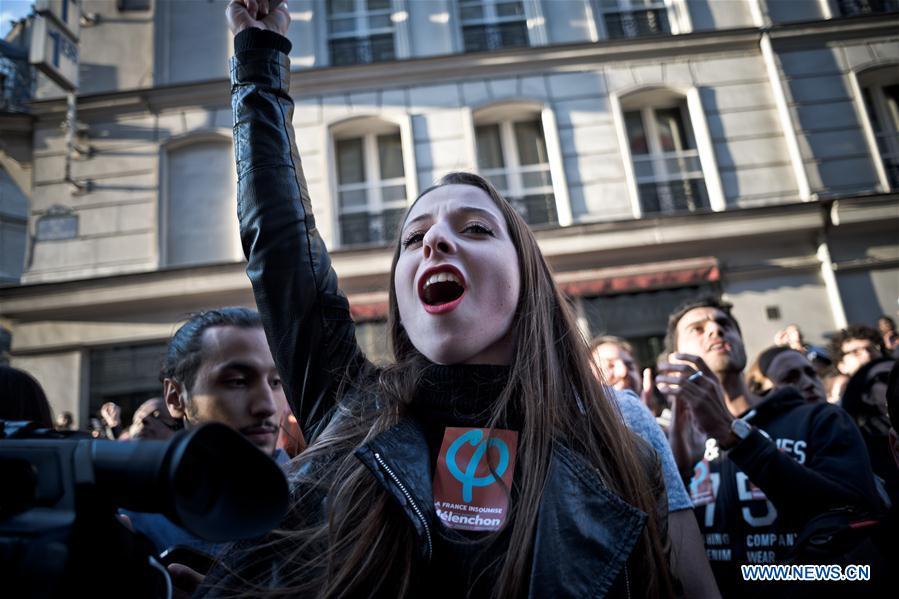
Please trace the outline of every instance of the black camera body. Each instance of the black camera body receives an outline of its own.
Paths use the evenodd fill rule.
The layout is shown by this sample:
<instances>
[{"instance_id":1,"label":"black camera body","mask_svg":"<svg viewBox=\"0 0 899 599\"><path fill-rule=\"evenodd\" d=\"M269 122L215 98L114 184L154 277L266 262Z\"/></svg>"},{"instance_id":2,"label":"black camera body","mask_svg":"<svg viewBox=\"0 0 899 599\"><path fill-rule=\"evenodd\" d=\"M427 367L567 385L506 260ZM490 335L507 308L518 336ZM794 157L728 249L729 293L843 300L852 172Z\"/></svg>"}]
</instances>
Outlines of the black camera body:
<instances>
[{"instance_id":1,"label":"black camera body","mask_svg":"<svg viewBox=\"0 0 899 599\"><path fill-rule=\"evenodd\" d=\"M160 513L197 536L215 543L259 536L279 524L287 508L287 483L278 465L240 435L222 424L209 424L180 433L168 441L137 441L121 442L92 439L88 434L36 428L32 423L0 421L0 550L0 579L5 597L52 597L86 593L92 596L167 597L172 590L168 575L148 539L131 531L117 516L117 508Z\"/></svg>"}]
</instances>

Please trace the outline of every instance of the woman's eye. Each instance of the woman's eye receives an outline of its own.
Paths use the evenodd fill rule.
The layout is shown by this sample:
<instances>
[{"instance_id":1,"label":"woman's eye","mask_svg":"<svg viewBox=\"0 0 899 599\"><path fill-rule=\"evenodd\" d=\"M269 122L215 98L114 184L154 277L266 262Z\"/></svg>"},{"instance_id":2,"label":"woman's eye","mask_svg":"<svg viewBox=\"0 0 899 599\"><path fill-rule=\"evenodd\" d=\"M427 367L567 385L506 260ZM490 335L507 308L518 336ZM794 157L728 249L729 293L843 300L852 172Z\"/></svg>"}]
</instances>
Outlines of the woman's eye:
<instances>
[{"instance_id":1,"label":"woman's eye","mask_svg":"<svg viewBox=\"0 0 899 599\"><path fill-rule=\"evenodd\" d=\"M488 235L492 236L493 232L490 228L480 223L475 222L467 224L462 232L479 234L484 235Z\"/></svg>"},{"instance_id":2,"label":"woman's eye","mask_svg":"<svg viewBox=\"0 0 899 599\"><path fill-rule=\"evenodd\" d=\"M233 378L225 381L227 385L234 387L241 387L245 386L247 382L245 378Z\"/></svg>"},{"instance_id":3,"label":"woman's eye","mask_svg":"<svg viewBox=\"0 0 899 599\"><path fill-rule=\"evenodd\" d=\"M406 237L403 241L403 248L406 248L413 244L420 243L423 239L423 233L419 232L413 232Z\"/></svg>"}]
</instances>

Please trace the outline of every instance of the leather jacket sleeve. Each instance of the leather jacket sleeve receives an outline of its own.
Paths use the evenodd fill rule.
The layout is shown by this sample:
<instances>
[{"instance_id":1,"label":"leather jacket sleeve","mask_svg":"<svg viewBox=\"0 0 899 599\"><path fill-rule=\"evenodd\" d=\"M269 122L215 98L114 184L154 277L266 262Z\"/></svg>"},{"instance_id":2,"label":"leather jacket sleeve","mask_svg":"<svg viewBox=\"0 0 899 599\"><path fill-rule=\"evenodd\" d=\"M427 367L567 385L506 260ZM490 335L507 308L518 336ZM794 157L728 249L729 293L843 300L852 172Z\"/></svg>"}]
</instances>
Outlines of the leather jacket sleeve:
<instances>
[{"instance_id":1,"label":"leather jacket sleeve","mask_svg":"<svg viewBox=\"0 0 899 599\"><path fill-rule=\"evenodd\" d=\"M292 124L293 102L288 93L290 72L288 56L274 47L266 47L264 39L249 49L239 52L231 60L233 129L238 181L238 212L243 249L248 262L247 271L273 356L283 382L287 398L308 442L312 442L332 411L338 386L342 378L361 371L366 362L355 340L355 331L347 299L340 290L326 247L317 230ZM239 34L255 35L252 29Z\"/></svg>"}]
</instances>

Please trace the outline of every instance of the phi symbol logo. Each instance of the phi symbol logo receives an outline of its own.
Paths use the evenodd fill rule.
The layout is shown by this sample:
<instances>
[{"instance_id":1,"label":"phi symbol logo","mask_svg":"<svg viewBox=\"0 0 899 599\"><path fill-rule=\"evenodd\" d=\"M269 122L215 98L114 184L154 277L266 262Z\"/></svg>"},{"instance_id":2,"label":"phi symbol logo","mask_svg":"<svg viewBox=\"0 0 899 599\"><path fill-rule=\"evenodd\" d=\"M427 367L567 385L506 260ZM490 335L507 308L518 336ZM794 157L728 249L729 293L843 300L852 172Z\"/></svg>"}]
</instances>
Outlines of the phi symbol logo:
<instances>
[{"instance_id":1,"label":"phi symbol logo","mask_svg":"<svg viewBox=\"0 0 899 599\"><path fill-rule=\"evenodd\" d=\"M497 478L502 476L508 467L509 463L509 450L507 445L502 439L492 438L486 443L482 443L484 433L480 430L472 430L458 437L449 448L446 454L446 461L448 469L452 476L462 484L462 494L464 502L472 502L473 487L483 487L492 484ZM476 473L481 460L485 457L488 447L496 447L499 453L499 461L495 470L495 477L491 472L486 476L477 477ZM472 446L477 446L463 472L456 462L457 452L466 443Z\"/></svg>"}]
</instances>

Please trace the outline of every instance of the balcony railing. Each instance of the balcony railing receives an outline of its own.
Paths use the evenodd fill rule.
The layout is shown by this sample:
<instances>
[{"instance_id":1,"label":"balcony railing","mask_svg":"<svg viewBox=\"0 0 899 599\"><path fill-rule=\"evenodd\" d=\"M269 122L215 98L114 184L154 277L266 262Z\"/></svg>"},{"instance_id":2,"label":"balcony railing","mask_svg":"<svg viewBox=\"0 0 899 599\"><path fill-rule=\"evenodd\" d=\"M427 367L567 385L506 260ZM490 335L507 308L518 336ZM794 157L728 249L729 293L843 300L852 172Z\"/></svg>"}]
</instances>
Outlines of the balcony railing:
<instances>
[{"instance_id":1,"label":"balcony railing","mask_svg":"<svg viewBox=\"0 0 899 599\"><path fill-rule=\"evenodd\" d=\"M671 32L668 20L667 9L663 8L637 10L617 12L606 12L604 16L608 38L613 39L630 38L642 36L667 34Z\"/></svg>"},{"instance_id":2,"label":"balcony railing","mask_svg":"<svg viewBox=\"0 0 899 599\"><path fill-rule=\"evenodd\" d=\"M704 179L685 179L682 180L638 184L641 208L644 215L665 214L684 212L691 212L709 209L709 204Z\"/></svg>"},{"instance_id":3,"label":"balcony railing","mask_svg":"<svg viewBox=\"0 0 899 599\"><path fill-rule=\"evenodd\" d=\"M513 197L507 198L516 210L530 226L535 227L554 225L558 223L558 218L556 205L554 196L551 194L532 194L521 197Z\"/></svg>"},{"instance_id":4,"label":"balcony railing","mask_svg":"<svg viewBox=\"0 0 899 599\"><path fill-rule=\"evenodd\" d=\"M341 246L345 247L358 245L387 244L396 239L406 208L375 213L370 212L342 214L340 220Z\"/></svg>"},{"instance_id":5,"label":"balcony railing","mask_svg":"<svg viewBox=\"0 0 899 599\"><path fill-rule=\"evenodd\" d=\"M506 48L525 47L530 44L526 22L522 20L495 24L463 25L463 31L464 47L466 52L474 52Z\"/></svg>"},{"instance_id":6,"label":"balcony railing","mask_svg":"<svg viewBox=\"0 0 899 599\"><path fill-rule=\"evenodd\" d=\"M703 210L709 208L709 201L697 149L653 155L633 155L634 171L642 212L647 215L653 214Z\"/></svg>"},{"instance_id":7,"label":"balcony railing","mask_svg":"<svg viewBox=\"0 0 899 599\"><path fill-rule=\"evenodd\" d=\"M899 0L838 0L838 4L840 12L843 16L852 16L870 14L893 12L899 11Z\"/></svg>"},{"instance_id":8,"label":"balcony railing","mask_svg":"<svg viewBox=\"0 0 899 599\"><path fill-rule=\"evenodd\" d=\"M330 52L330 65L339 66L359 64L368 64L396 59L393 33L369 37L353 38L338 38L329 40Z\"/></svg>"},{"instance_id":9,"label":"balcony railing","mask_svg":"<svg viewBox=\"0 0 899 599\"><path fill-rule=\"evenodd\" d=\"M558 215L554 197L549 164L541 163L514 168L482 169L480 173L496 187L500 194L508 200L529 225L534 226L554 225L558 223Z\"/></svg>"},{"instance_id":10,"label":"balcony railing","mask_svg":"<svg viewBox=\"0 0 899 599\"><path fill-rule=\"evenodd\" d=\"M407 208L405 179L400 177L372 183L365 182L340 185L338 193L340 210L339 220L342 246L389 243L395 239Z\"/></svg>"}]
</instances>

